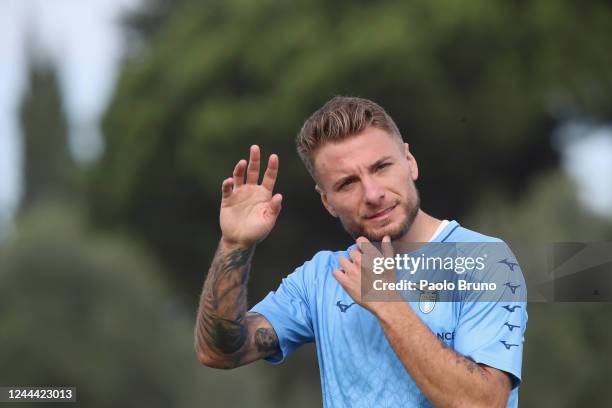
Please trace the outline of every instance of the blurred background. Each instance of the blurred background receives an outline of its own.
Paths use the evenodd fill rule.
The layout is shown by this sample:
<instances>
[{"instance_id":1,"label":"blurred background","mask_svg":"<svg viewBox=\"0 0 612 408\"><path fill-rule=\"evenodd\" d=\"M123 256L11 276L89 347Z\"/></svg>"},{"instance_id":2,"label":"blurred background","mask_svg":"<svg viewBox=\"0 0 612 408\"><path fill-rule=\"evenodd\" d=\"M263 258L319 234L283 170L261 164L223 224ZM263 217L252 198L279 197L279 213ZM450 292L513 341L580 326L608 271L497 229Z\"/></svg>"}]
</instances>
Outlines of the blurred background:
<instances>
[{"instance_id":1,"label":"blurred background","mask_svg":"<svg viewBox=\"0 0 612 408\"><path fill-rule=\"evenodd\" d=\"M259 300L285 276L320 249L345 249L351 242L338 223L327 215L294 148L294 138L305 119L329 98L340 93L371 98L384 106L395 120L420 164L422 208L439 218L456 219L469 228L517 242L612 241L612 4L608 1L535 0L529 1L397 1L143 0L0 0L0 385L75 385L80 407L127 406L172 407L312 407L322 405L314 345L305 346L280 367L260 362L228 372L200 366L193 350L193 327L199 292L219 238L218 215L221 182L254 143L261 144L264 156L276 151L282 162L277 190L284 195L283 210L273 233L258 247L249 284L250 304ZM520 402L525 407L606 407L611 406L612 306L605 303L532 303L529 307Z\"/></svg>"}]
</instances>

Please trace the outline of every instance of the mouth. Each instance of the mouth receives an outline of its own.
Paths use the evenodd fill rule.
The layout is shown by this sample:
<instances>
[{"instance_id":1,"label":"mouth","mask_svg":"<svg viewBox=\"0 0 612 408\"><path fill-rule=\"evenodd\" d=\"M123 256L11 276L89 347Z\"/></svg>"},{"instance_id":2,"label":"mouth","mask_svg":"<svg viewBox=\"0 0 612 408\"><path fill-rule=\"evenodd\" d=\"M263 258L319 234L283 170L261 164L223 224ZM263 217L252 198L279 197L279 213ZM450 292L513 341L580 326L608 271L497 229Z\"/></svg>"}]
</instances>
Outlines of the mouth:
<instances>
[{"instance_id":1,"label":"mouth","mask_svg":"<svg viewBox=\"0 0 612 408\"><path fill-rule=\"evenodd\" d=\"M393 206L387 208L376 213L365 217L367 220L374 221L378 221L383 220L390 216L390 215L395 208L396 208L398 204L394 204Z\"/></svg>"}]
</instances>

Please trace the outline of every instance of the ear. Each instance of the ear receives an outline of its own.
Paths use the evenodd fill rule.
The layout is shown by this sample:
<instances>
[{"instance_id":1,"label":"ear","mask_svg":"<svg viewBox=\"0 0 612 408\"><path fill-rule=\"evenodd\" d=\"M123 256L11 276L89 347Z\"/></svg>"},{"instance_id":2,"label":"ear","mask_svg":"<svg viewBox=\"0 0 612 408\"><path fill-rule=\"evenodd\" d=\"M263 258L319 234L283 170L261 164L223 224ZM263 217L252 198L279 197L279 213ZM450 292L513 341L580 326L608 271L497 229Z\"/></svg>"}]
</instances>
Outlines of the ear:
<instances>
[{"instance_id":1,"label":"ear","mask_svg":"<svg viewBox=\"0 0 612 408\"><path fill-rule=\"evenodd\" d=\"M412 180L415 181L418 179L418 174L419 174L417 161L410 151L408 143L404 143L404 155L407 159L411 175Z\"/></svg>"},{"instance_id":2,"label":"ear","mask_svg":"<svg viewBox=\"0 0 612 408\"><path fill-rule=\"evenodd\" d=\"M328 200L327 195L317 184L314 189L320 194L321 200L323 205L326 209L333 217L337 218L338 216L332 205L330 204Z\"/></svg>"}]
</instances>

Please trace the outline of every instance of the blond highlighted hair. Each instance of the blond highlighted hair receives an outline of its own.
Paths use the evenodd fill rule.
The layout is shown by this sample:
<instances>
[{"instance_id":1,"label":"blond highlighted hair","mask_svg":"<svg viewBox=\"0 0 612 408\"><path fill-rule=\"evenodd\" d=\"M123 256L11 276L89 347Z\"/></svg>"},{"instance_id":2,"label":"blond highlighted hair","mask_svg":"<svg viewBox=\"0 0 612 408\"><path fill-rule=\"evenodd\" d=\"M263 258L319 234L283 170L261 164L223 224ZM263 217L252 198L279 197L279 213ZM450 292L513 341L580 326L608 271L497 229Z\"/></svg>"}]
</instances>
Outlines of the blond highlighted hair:
<instances>
[{"instance_id":1,"label":"blond highlighted hair","mask_svg":"<svg viewBox=\"0 0 612 408\"><path fill-rule=\"evenodd\" d=\"M313 156L317 149L327 143L336 143L359 134L369 127L374 127L387 132L402 142L402 137L394 121L381 106L370 100L356 97L336 96L315 112L305 121L296 139L297 152L311 175L315 178Z\"/></svg>"}]
</instances>

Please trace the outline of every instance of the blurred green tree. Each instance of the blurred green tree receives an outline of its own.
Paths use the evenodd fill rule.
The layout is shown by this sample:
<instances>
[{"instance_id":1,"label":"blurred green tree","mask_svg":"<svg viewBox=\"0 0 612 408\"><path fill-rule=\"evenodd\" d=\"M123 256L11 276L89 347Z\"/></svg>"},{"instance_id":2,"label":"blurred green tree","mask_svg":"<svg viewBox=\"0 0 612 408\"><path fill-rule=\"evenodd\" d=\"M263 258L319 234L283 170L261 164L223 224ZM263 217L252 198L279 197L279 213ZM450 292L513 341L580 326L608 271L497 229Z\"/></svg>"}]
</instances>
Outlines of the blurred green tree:
<instances>
[{"instance_id":1,"label":"blurred green tree","mask_svg":"<svg viewBox=\"0 0 612 408\"><path fill-rule=\"evenodd\" d=\"M65 205L59 206L39 206L20 219L16 236L4 250L0 259L0 316L3 369L0 374L1 384L35 384L72 385L78 387L78 400L86 407L125 406L190 406L198 388L191 382L196 365L191 357L189 327L174 315L170 303L154 273L155 267L144 254L128 242L91 237L79 221L78 210ZM178 372L186 374L184 378L175 376Z\"/></svg>"},{"instance_id":2,"label":"blurred green tree","mask_svg":"<svg viewBox=\"0 0 612 408\"><path fill-rule=\"evenodd\" d=\"M77 406L92 407L131 406L161 407L280 406L273 391L274 385L267 376L259 374L264 368L263 363L240 370L222 373L199 366L194 350L191 320L164 287L158 267L147 253L128 240L112 235L95 233L83 224L79 209L65 204L47 204L37 206L19 219L17 233L0 252L0 360L3 368L0 372L0 385L68 385L77 387ZM320 404L320 396L295 387L296 393L286 401L290 406L305 407Z\"/></svg>"},{"instance_id":3,"label":"blurred green tree","mask_svg":"<svg viewBox=\"0 0 612 408\"><path fill-rule=\"evenodd\" d=\"M146 0L139 9L133 10L123 15L122 20L122 24L130 37L130 41L142 46L149 46L154 43L157 35L161 28L165 25L166 21L172 14L175 9L181 5L185 0Z\"/></svg>"},{"instance_id":4,"label":"blurred green tree","mask_svg":"<svg viewBox=\"0 0 612 408\"><path fill-rule=\"evenodd\" d=\"M40 62L31 54L29 68L29 88L22 102L21 114L23 137L23 153L25 165L23 167L23 195L21 206L24 210L38 202L50 199L55 199L66 194L70 191L75 169L69 151L67 121L64 110L56 72L54 67L49 63Z\"/></svg>"},{"instance_id":5,"label":"blurred green tree","mask_svg":"<svg viewBox=\"0 0 612 408\"><path fill-rule=\"evenodd\" d=\"M77 389L77 406L97 407L122 406L175 407L214 406L243 406L264 407L285 405L304 407L320 404L320 395L298 384L291 395L272 393L274 385L262 372L264 363L224 374L199 366L194 349L191 316L165 287L168 274L162 274L155 257L146 252L123 234L94 231L85 221L84 210L80 205L79 189L72 182L81 176L70 160L61 98L53 68L49 66L32 66L31 87L23 108L26 196L16 222L16 231L0 248L0 356L3 368L0 372L0 385L74 385Z\"/></svg>"}]
</instances>

